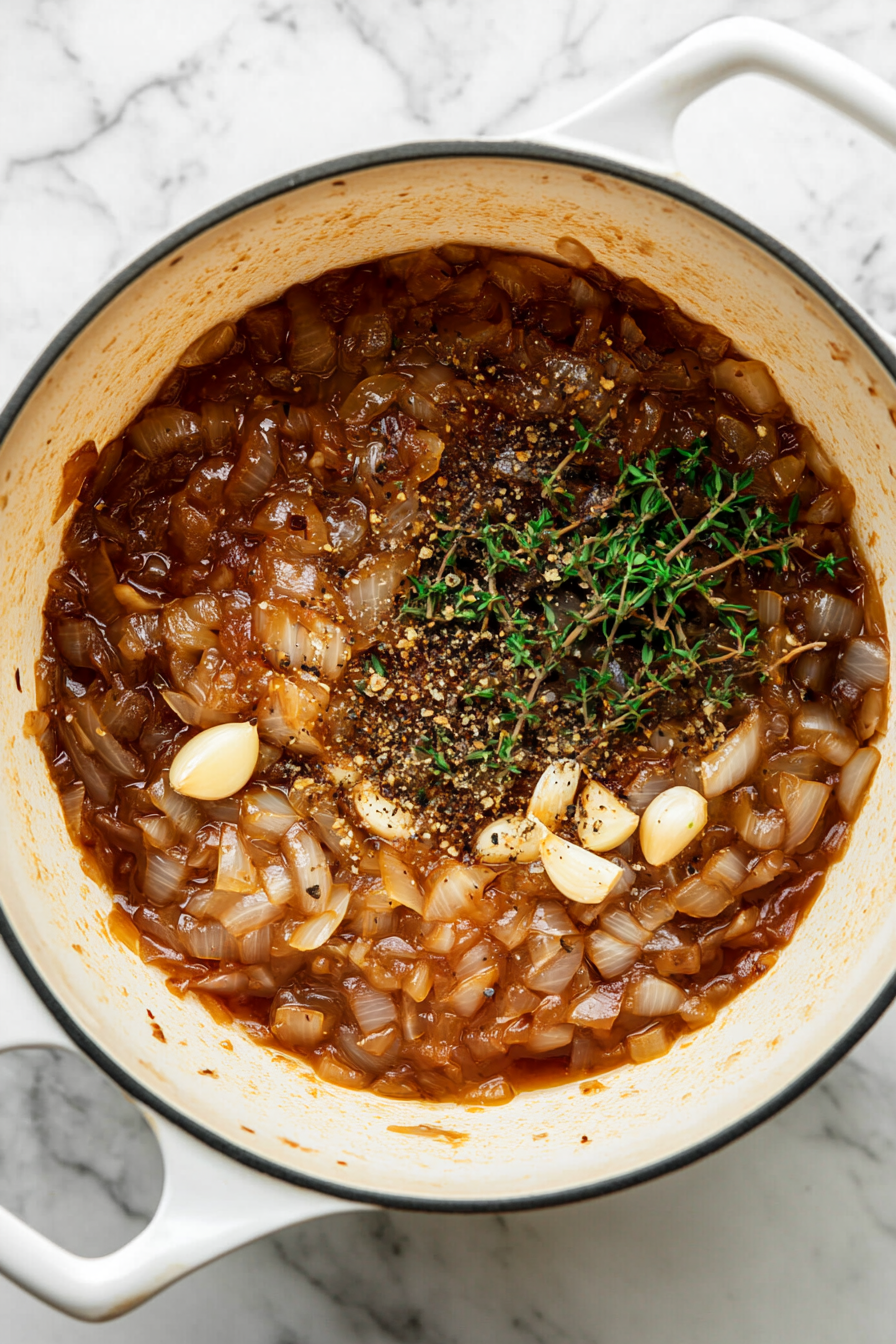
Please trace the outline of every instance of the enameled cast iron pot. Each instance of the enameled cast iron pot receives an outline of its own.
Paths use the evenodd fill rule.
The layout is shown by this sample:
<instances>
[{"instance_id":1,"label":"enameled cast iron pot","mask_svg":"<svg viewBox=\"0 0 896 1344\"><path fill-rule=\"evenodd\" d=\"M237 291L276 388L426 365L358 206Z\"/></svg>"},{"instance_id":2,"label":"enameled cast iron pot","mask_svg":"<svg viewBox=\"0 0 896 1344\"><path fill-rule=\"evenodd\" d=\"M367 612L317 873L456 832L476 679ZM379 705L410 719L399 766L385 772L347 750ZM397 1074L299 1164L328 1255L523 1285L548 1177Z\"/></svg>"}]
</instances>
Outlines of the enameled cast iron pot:
<instances>
[{"instance_id":1,"label":"enameled cast iron pot","mask_svg":"<svg viewBox=\"0 0 896 1344\"><path fill-rule=\"evenodd\" d=\"M798 258L731 213L682 185L670 161L675 117L692 98L733 74L758 70L802 86L896 143L896 91L833 53L770 23L735 18L704 29L612 94L530 142L419 144L354 157L302 171L236 198L162 242L103 289L53 342L16 393L0 424L0 576L4 629L0 663L0 719L5 755L0 791L0 928L0 1047L49 1044L82 1049L138 1101L159 1136L167 1171L162 1203L146 1231L116 1253L90 1261L62 1250L0 1209L0 1267L21 1285L75 1316L97 1319L122 1312L201 1263L278 1227L360 1204L443 1210L508 1210L573 1200L634 1184L706 1154L771 1114L812 1082L856 1041L896 994L896 904L893 893L891 792L896 774L893 728L881 736L882 763L844 859L831 870L821 895L774 969L701 1032L681 1038L667 1057L608 1075L604 1090L570 1085L518 1096L510 1105L484 1110L395 1100L328 1086L293 1058L267 1051L211 1017L197 999L173 997L157 973L109 934L109 897L82 872L38 747L22 733L23 713L32 706L43 598L65 523L51 523L64 461L89 437L102 445L121 431L199 333L331 268L454 240L556 256L556 240L571 234L617 274L640 277L771 367L785 397L856 486L855 533L881 584L891 630L896 626L896 409L896 359L886 337Z\"/></svg>"}]
</instances>

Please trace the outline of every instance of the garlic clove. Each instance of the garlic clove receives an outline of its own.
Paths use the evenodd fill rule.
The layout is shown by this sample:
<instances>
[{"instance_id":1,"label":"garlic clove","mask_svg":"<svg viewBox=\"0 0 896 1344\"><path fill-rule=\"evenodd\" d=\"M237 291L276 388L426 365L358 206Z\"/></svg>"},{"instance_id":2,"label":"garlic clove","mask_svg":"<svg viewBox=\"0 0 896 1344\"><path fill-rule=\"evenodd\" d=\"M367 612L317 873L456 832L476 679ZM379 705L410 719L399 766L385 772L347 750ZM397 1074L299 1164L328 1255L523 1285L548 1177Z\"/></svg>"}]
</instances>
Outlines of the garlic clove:
<instances>
[{"instance_id":1,"label":"garlic clove","mask_svg":"<svg viewBox=\"0 0 896 1344\"><path fill-rule=\"evenodd\" d=\"M217 800L231 796L247 784L257 766L259 741L256 725L246 722L235 722L217 725L202 731L188 741L174 757L169 770L169 782L172 789L185 796L203 800Z\"/></svg>"},{"instance_id":2,"label":"garlic clove","mask_svg":"<svg viewBox=\"0 0 896 1344\"><path fill-rule=\"evenodd\" d=\"M381 838L391 840L412 838L417 822L414 816L395 802L381 794L371 782L362 779L352 790L352 800L361 823L369 832Z\"/></svg>"},{"instance_id":3,"label":"garlic clove","mask_svg":"<svg viewBox=\"0 0 896 1344\"><path fill-rule=\"evenodd\" d=\"M583 904L595 904L604 900L611 892L621 876L621 869L606 859L560 837L547 833L540 843L540 856L548 876L556 888L567 897Z\"/></svg>"},{"instance_id":4,"label":"garlic clove","mask_svg":"<svg viewBox=\"0 0 896 1344\"><path fill-rule=\"evenodd\" d=\"M707 820L707 800L697 791L685 786L675 786L657 795L648 806L640 821L640 845L645 858L652 866L663 866L689 845L702 832Z\"/></svg>"},{"instance_id":5,"label":"garlic clove","mask_svg":"<svg viewBox=\"0 0 896 1344\"><path fill-rule=\"evenodd\" d=\"M638 829L639 816L619 801L614 794L596 781L589 781L583 790L578 802L576 821L578 834L582 845L591 851L600 852L615 848L629 838Z\"/></svg>"},{"instance_id":6,"label":"garlic clove","mask_svg":"<svg viewBox=\"0 0 896 1344\"><path fill-rule=\"evenodd\" d=\"M478 861L489 864L499 864L511 862L531 863L539 858L541 841L548 832L544 824L535 817L503 816L489 823L478 832L473 843L473 853Z\"/></svg>"},{"instance_id":7,"label":"garlic clove","mask_svg":"<svg viewBox=\"0 0 896 1344\"><path fill-rule=\"evenodd\" d=\"M566 818L567 810L573 802L581 773L581 767L575 760L552 762L543 772L536 784L527 811L527 816L535 818L552 831Z\"/></svg>"}]
</instances>

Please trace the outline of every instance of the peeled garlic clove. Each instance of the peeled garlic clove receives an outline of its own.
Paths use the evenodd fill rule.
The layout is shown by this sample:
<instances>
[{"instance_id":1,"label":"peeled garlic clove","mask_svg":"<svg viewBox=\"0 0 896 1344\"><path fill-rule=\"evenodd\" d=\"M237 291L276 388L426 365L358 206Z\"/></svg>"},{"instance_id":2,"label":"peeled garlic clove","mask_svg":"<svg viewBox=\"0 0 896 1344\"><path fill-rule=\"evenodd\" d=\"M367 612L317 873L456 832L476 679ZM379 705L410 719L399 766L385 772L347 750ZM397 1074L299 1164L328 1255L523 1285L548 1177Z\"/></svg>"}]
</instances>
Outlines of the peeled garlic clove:
<instances>
[{"instance_id":1,"label":"peeled garlic clove","mask_svg":"<svg viewBox=\"0 0 896 1344\"><path fill-rule=\"evenodd\" d=\"M554 762L544 770L535 786L527 811L527 816L535 818L552 831L566 818L567 810L573 802L581 773L581 766L575 761Z\"/></svg>"},{"instance_id":2,"label":"peeled garlic clove","mask_svg":"<svg viewBox=\"0 0 896 1344\"><path fill-rule=\"evenodd\" d=\"M640 826L640 845L645 858L652 866L661 866L667 863L691 843L701 832L707 822L707 804L705 798L695 790L684 786L676 786L662 792L653 799L642 816Z\"/></svg>"},{"instance_id":3,"label":"peeled garlic clove","mask_svg":"<svg viewBox=\"0 0 896 1344\"><path fill-rule=\"evenodd\" d=\"M516 862L531 863L539 858L541 840L548 833L546 827L536 817L504 816L488 824L480 830L473 843L473 852L477 860L489 864Z\"/></svg>"},{"instance_id":4,"label":"peeled garlic clove","mask_svg":"<svg viewBox=\"0 0 896 1344\"><path fill-rule=\"evenodd\" d=\"M582 847L549 833L543 837L540 846L540 856L548 876L556 888L566 896L580 903L595 904L604 900L610 893L622 874L619 867Z\"/></svg>"},{"instance_id":5,"label":"peeled garlic clove","mask_svg":"<svg viewBox=\"0 0 896 1344\"><path fill-rule=\"evenodd\" d=\"M359 782L352 791L352 799L360 821L369 832L381 838L390 840L410 838L414 833L416 822L415 817L392 800L385 797L367 780Z\"/></svg>"},{"instance_id":6,"label":"peeled garlic clove","mask_svg":"<svg viewBox=\"0 0 896 1344\"><path fill-rule=\"evenodd\" d=\"M576 821L579 838L583 846L592 851L601 852L615 848L629 838L638 827L639 817L616 798L614 794L596 781L589 781L579 798Z\"/></svg>"},{"instance_id":7,"label":"peeled garlic clove","mask_svg":"<svg viewBox=\"0 0 896 1344\"><path fill-rule=\"evenodd\" d=\"M256 725L246 722L233 722L214 726L200 732L183 746L173 759L169 771L169 782L172 789L185 796L205 800L216 800L231 796L248 783L256 767L259 750L259 740Z\"/></svg>"}]
</instances>

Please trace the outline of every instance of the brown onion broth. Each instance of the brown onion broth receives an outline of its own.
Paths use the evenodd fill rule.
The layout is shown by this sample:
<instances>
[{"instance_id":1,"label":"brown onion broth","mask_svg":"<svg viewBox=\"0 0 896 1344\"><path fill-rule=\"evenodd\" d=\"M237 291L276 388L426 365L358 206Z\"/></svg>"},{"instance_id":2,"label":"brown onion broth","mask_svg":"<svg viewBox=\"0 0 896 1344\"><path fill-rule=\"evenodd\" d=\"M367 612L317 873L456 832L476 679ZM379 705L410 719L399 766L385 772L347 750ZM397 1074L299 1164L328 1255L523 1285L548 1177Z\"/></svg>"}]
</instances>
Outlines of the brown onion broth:
<instances>
[{"instance_id":1,"label":"brown onion broth","mask_svg":"<svg viewBox=\"0 0 896 1344\"><path fill-rule=\"evenodd\" d=\"M614 1024L591 1029L566 1023L573 1006L603 982L586 954L570 983L555 995L530 990L531 962L526 938L510 951L489 931L512 907L554 900L585 936L597 929L600 906L577 906L558 895L539 864L505 867L455 930L447 951L427 951L435 930L410 909L383 910L374 841L363 838L345 787L336 787L323 767L363 757L363 773L404 804L425 809L426 836L396 845L423 882L452 854L464 861L472 834L491 816L523 808L539 771L553 758L576 754L575 728L559 705L534 734L522 738L519 774L494 784L484 766L457 767L454 785L416 747L427 723L422 688L431 666L500 676L504 650L472 644L457 622L418 622L416 648L399 618L400 593L380 623L353 635L347 669L317 727L323 756L266 747L252 786L260 782L291 795L298 813L328 846L336 881L349 882L353 897L342 925L323 947L300 953L288 944L305 915L288 902L265 951L263 935L240 948L231 937L222 960L192 956L187 932L206 924L201 902L214 886L220 826L239 818L232 802L197 804L187 832L165 824L153 786L192 732L166 704L161 689L204 695L204 710L246 719L263 705L275 672L256 625L260 602L308 624L316 611L347 628L346 577L365 557L391 551L415 573L436 515L455 519L470 508L532 518L541 506L540 481L571 447L574 421L611 417L603 441L570 470L571 517L612 489L622 456L708 436L715 461L757 473L758 493L786 518L796 492L804 547L782 574L767 566L732 570L725 595L753 602L760 586L784 597L784 623L764 634L776 657L806 642L806 592L819 589L863 601L867 580L848 538L849 487L826 464L824 481L792 460L819 450L783 403L761 415L712 387L707 372L731 351L727 341L636 281L458 245L332 273L253 312L207 341L204 355L218 362L177 370L131 429L78 469L80 500L64 538L64 563L50 576L38 714L30 716L59 789L76 812L81 779L86 786L76 837L132 922L145 960L159 965L176 993L202 989L209 975L226 976L222 994L206 996L218 1015L234 1015L263 1042L289 1048L270 1028L278 1007L297 1003L325 1015L325 1035L316 1047L299 1050L330 1080L398 1097L506 1101L518 1089L605 1071L624 1061L662 1053L680 1031L709 1022L717 1009L766 970L805 912L848 831L833 794L810 838L789 856L788 872L737 897L716 917L698 920L679 913L665 922L615 986L621 1008ZM806 698L828 704L849 725L862 708L861 690L836 677L836 642L813 663L780 663L773 676L743 679L744 696L710 718L687 695L659 704L645 731L619 736L590 763L591 773L624 796L651 772L692 782L694 765L748 712L762 704L763 766L735 793L760 807L781 806L774 760L795 749L789 722ZM701 867L716 850L735 844L753 860L734 829L730 794L712 801L704 833L664 870L642 861L636 836L618 852L636 866L629 894L604 903L638 913ZM684 990L693 1012L652 1021L628 1009L631 985L657 969ZM485 936L499 971L469 1017L450 1008L462 956ZM137 819L155 817L158 852L180 856L180 882L150 901L143 890L152 849ZM363 1036L347 996L365 982L392 998L394 1022ZM117 774L98 756L77 706L95 705L109 740L122 746ZM428 961L434 977L420 1004L403 992L413 969ZM808 775L835 785L839 768L809 753L800 758ZM445 441L441 462L419 482L414 469L433 449L420 430ZM389 696L370 690L370 648L384 663ZM113 584L131 584L149 610L128 613ZM275 859L277 844L249 841L256 866ZM373 378L356 400L350 422L338 416L357 383ZM650 733L662 721L678 732L672 751ZM832 555L840 561L831 577L817 574L815 558ZM472 747L486 720L472 716L462 753ZM267 952L263 961L244 964L253 946ZM385 445L371 468L368 445Z\"/></svg>"}]
</instances>

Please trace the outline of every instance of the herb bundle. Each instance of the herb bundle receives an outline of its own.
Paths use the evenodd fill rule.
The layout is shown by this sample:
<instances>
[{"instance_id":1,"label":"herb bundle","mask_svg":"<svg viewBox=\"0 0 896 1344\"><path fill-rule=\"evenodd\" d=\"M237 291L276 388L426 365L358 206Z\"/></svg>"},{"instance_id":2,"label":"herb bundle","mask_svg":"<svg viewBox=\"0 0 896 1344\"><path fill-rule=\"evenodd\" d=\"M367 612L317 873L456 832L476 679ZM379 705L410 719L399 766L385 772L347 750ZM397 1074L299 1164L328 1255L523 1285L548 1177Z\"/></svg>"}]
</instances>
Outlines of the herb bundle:
<instances>
[{"instance_id":1,"label":"herb bundle","mask_svg":"<svg viewBox=\"0 0 896 1344\"><path fill-rule=\"evenodd\" d=\"M713 459L707 437L698 437L686 448L670 445L637 462L620 459L618 481L597 513L577 520L569 516L573 496L563 488L563 471L575 456L594 446L596 435L578 424L579 439L557 468L541 479L542 511L521 524L489 518L474 527L438 522L438 551L410 581L411 591L401 614L405 622L466 625L501 641L503 679L465 688L463 702L489 701L491 734L481 746L463 757L505 774L518 772L529 758L531 738L539 736L548 716L565 710L567 750L583 759L605 751L614 734L640 728L663 714L728 707L757 674L758 628L753 607L738 598L738 587L750 587L749 569L762 565L785 568L795 542L795 516L781 516L755 495L753 471L733 472ZM443 727L440 736L429 735L416 745L438 771L450 772L459 765L451 750L452 733Z\"/></svg>"}]
</instances>

